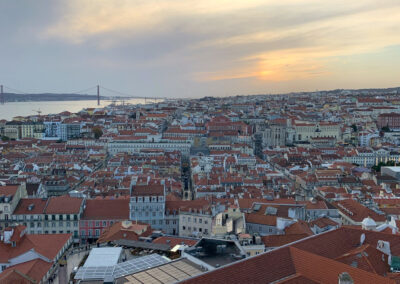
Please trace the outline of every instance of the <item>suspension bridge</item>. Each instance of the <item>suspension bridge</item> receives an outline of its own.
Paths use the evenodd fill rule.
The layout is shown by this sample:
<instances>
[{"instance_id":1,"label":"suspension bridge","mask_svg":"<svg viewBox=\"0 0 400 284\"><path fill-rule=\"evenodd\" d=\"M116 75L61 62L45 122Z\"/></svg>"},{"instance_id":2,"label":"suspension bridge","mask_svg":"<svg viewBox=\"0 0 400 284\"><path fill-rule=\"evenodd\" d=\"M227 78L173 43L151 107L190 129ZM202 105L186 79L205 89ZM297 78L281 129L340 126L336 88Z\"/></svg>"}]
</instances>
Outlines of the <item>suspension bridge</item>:
<instances>
[{"instance_id":1,"label":"suspension bridge","mask_svg":"<svg viewBox=\"0 0 400 284\"><path fill-rule=\"evenodd\" d=\"M156 102L158 100L172 100L175 98L144 96L137 96L126 93L102 86L98 85L81 90L72 92L63 92L60 94L71 95L80 95L84 96L86 95L97 96L97 104L100 105L101 99L105 97L112 101L117 100L142 99L144 99L147 104L147 100ZM4 85L0 85L0 103L4 105L7 101L6 96L19 95L30 95L45 94L46 96L53 95L55 96L61 93L41 92L29 92L23 91ZM107 93L107 96L102 95ZM54 98L53 101L58 99Z\"/></svg>"}]
</instances>

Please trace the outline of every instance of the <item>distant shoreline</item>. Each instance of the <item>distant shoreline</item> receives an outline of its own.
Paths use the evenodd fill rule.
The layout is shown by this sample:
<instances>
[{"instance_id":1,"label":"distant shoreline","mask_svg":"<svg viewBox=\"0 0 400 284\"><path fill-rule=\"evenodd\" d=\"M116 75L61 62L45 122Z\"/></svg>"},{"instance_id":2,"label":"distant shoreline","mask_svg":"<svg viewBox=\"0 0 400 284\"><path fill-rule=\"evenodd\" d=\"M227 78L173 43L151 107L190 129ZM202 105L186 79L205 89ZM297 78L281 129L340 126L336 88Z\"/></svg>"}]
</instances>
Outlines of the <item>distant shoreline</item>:
<instances>
[{"instance_id":1,"label":"distant shoreline","mask_svg":"<svg viewBox=\"0 0 400 284\"><path fill-rule=\"evenodd\" d=\"M98 99L96 95L88 95L66 94L55 94L51 93L39 94L20 94L8 93L4 93L3 96L4 102L8 103L13 102L35 102L58 101L75 101L94 100ZM109 97L100 96L100 100L110 100Z\"/></svg>"}]
</instances>

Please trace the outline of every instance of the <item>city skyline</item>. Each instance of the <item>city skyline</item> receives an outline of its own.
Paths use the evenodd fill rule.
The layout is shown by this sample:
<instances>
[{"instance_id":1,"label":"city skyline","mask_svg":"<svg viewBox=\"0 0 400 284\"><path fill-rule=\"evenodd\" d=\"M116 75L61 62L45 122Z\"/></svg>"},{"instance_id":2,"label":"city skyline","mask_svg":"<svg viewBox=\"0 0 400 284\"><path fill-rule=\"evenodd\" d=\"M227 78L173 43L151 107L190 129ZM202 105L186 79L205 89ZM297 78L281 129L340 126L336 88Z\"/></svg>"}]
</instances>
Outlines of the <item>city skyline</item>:
<instances>
[{"instance_id":1,"label":"city skyline","mask_svg":"<svg viewBox=\"0 0 400 284\"><path fill-rule=\"evenodd\" d=\"M395 67L400 61L399 19L396 15L400 10L399 1L363 1L359 3L349 3L345 1L321 1L302 0L279 3L272 1L199 2L185 1L70 1L1 2L0 9L5 15L1 20L0 34L5 43L1 48L2 67L0 73L3 83L28 92L62 92L100 83L134 95L177 97L228 96L242 94L283 93L295 91L310 91L342 88L346 89L395 87L400 85L400 72Z\"/></svg>"}]
</instances>

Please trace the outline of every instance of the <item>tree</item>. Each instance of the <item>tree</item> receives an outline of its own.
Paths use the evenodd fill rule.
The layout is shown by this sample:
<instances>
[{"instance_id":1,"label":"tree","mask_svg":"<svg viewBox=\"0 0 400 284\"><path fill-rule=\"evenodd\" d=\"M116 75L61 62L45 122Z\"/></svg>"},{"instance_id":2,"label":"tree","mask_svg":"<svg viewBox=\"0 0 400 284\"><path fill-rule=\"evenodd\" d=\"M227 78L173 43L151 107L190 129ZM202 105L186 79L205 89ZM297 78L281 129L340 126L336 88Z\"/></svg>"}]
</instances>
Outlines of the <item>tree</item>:
<instances>
[{"instance_id":1,"label":"tree","mask_svg":"<svg viewBox=\"0 0 400 284\"><path fill-rule=\"evenodd\" d=\"M2 136L1 139L3 141L9 141L10 139L10 138L6 136Z\"/></svg>"},{"instance_id":2,"label":"tree","mask_svg":"<svg viewBox=\"0 0 400 284\"><path fill-rule=\"evenodd\" d=\"M388 126L384 126L384 128L383 126L381 130L384 132L390 132L390 128Z\"/></svg>"},{"instance_id":3,"label":"tree","mask_svg":"<svg viewBox=\"0 0 400 284\"><path fill-rule=\"evenodd\" d=\"M94 127L92 130L92 132L94 135L95 139L99 139L103 134L103 133L102 129L98 127Z\"/></svg>"},{"instance_id":4,"label":"tree","mask_svg":"<svg viewBox=\"0 0 400 284\"><path fill-rule=\"evenodd\" d=\"M380 172L381 171L381 167L384 166L395 166L395 161L388 161L387 163L381 162L378 163L378 165L371 166L373 167L371 168L377 172Z\"/></svg>"},{"instance_id":5,"label":"tree","mask_svg":"<svg viewBox=\"0 0 400 284\"><path fill-rule=\"evenodd\" d=\"M356 131L358 130L356 125L354 124L350 126L352 127L350 128L352 128L354 132L358 132Z\"/></svg>"}]
</instances>

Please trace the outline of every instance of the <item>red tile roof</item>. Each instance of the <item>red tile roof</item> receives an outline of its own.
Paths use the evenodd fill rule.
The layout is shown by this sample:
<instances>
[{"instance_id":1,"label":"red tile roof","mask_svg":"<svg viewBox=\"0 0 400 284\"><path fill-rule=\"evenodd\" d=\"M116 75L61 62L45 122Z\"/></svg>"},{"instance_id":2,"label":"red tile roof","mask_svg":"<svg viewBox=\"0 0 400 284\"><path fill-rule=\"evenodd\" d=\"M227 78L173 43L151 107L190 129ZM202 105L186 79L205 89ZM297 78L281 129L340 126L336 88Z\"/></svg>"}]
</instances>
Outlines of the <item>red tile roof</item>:
<instances>
[{"instance_id":1,"label":"red tile roof","mask_svg":"<svg viewBox=\"0 0 400 284\"><path fill-rule=\"evenodd\" d=\"M15 215L26 214L43 214L46 207L47 201L46 199L36 198L27 198L25 199L20 199L20 200L13 214ZM29 209L32 208L31 210Z\"/></svg>"},{"instance_id":2,"label":"red tile roof","mask_svg":"<svg viewBox=\"0 0 400 284\"><path fill-rule=\"evenodd\" d=\"M134 196L162 196L164 193L164 186L162 185L137 185L132 188L132 192L131 195Z\"/></svg>"},{"instance_id":3,"label":"red tile roof","mask_svg":"<svg viewBox=\"0 0 400 284\"><path fill-rule=\"evenodd\" d=\"M8 283L32 283L27 279L31 279L36 281L36 283L40 283L46 275L52 266L52 262L48 262L39 258L33 260L22 263L15 265L9 267L0 274L0 283L7 283L8 280L11 280L10 276L12 272L16 272L22 274L24 278L23 282L19 282L18 280L13 278L13 281ZM4 279L3 277L4 274Z\"/></svg>"},{"instance_id":4,"label":"red tile roof","mask_svg":"<svg viewBox=\"0 0 400 284\"><path fill-rule=\"evenodd\" d=\"M290 245L279 248L263 254L236 262L187 280L182 283L269 283L273 282L280 283L338 283L338 278L341 273L347 272L354 281L354 283L395 283L395 281L387 277L383 277L372 271L370 266L361 265L357 268L337 260L335 258L349 254L354 254L354 250L359 245L361 233L364 233L366 237L364 244L375 248L378 240L382 240L389 241L391 245L391 250L394 255L399 254L400 240L400 236L391 235L382 233L351 228L343 227L342 228L301 240ZM376 262L378 259L374 258L370 260L373 267L384 267ZM385 269L389 269L386 265Z\"/></svg>"},{"instance_id":5,"label":"red tile roof","mask_svg":"<svg viewBox=\"0 0 400 284\"><path fill-rule=\"evenodd\" d=\"M122 222L115 223L101 234L98 240L98 243L104 243L123 239L137 241L140 236L147 237L151 234L152 230L150 225L142 223L133 222L128 225L126 225Z\"/></svg>"},{"instance_id":6,"label":"red tile roof","mask_svg":"<svg viewBox=\"0 0 400 284\"><path fill-rule=\"evenodd\" d=\"M98 199L86 200L86 206L83 213L82 220L124 220L129 219L129 198L123 199Z\"/></svg>"},{"instance_id":7,"label":"red tile roof","mask_svg":"<svg viewBox=\"0 0 400 284\"><path fill-rule=\"evenodd\" d=\"M356 222L362 222L364 218L371 217L374 221L379 222L383 222L387 221L385 215L380 215L374 211L364 206L355 200L351 199L345 199L347 200L343 200L336 202L332 204L342 213L350 218Z\"/></svg>"},{"instance_id":8,"label":"red tile roof","mask_svg":"<svg viewBox=\"0 0 400 284\"><path fill-rule=\"evenodd\" d=\"M17 192L19 185L11 185L1 186L0 184L0 196L4 195L5 196L13 196Z\"/></svg>"},{"instance_id":9,"label":"red tile roof","mask_svg":"<svg viewBox=\"0 0 400 284\"><path fill-rule=\"evenodd\" d=\"M81 211L80 210L83 205L83 199L81 198L70 197L67 195L63 195L65 196L50 197L46 208L45 211L46 214L77 214Z\"/></svg>"},{"instance_id":10,"label":"red tile roof","mask_svg":"<svg viewBox=\"0 0 400 284\"><path fill-rule=\"evenodd\" d=\"M157 239L153 240L153 243L162 244L168 244L172 248L178 245L184 244L189 246L193 246L200 240L195 239L191 239L179 237L165 236L161 236L163 237L158 237Z\"/></svg>"},{"instance_id":11,"label":"red tile roof","mask_svg":"<svg viewBox=\"0 0 400 284\"><path fill-rule=\"evenodd\" d=\"M262 241L266 247L279 247L296 241L305 238L309 236L308 234L293 234L289 235L270 235L261 237Z\"/></svg>"},{"instance_id":12,"label":"red tile roof","mask_svg":"<svg viewBox=\"0 0 400 284\"><path fill-rule=\"evenodd\" d=\"M11 244L5 244L4 242L0 242L0 262L4 263L11 259L21 255L32 249L51 260L54 260L59 252L68 241L71 237L71 234L37 234L31 235L25 234L19 241L16 247L12 247Z\"/></svg>"},{"instance_id":13,"label":"red tile roof","mask_svg":"<svg viewBox=\"0 0 400 284\"><path fill-rule=\"evenodd\" d=\"M277 221L277 217L275 216L268 215L264 215L252 213L245 213L246 224L247 223L251 223L265 225L272 226L276 226Z\"/></svg>"}]
</instances>

